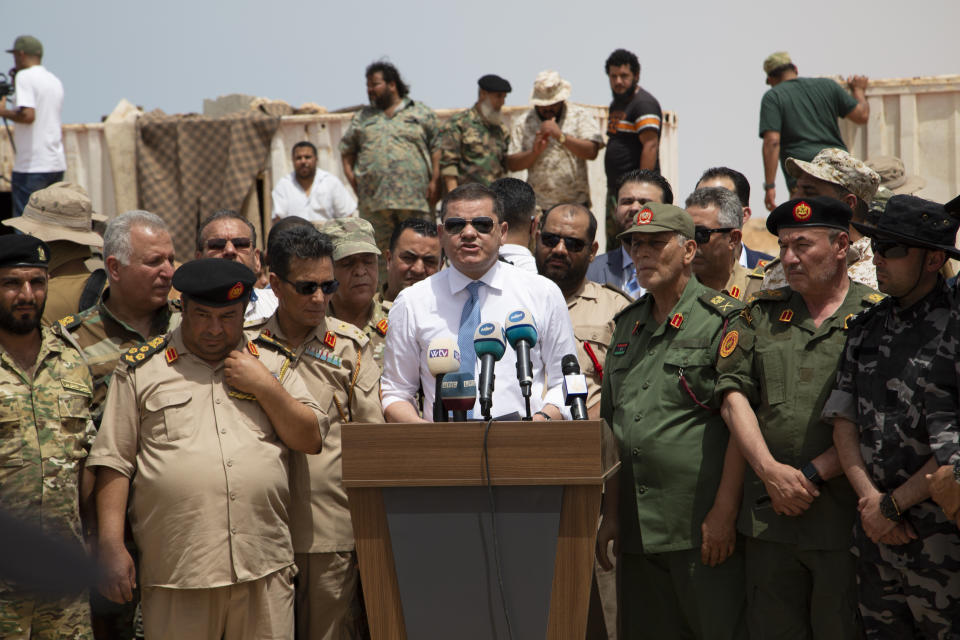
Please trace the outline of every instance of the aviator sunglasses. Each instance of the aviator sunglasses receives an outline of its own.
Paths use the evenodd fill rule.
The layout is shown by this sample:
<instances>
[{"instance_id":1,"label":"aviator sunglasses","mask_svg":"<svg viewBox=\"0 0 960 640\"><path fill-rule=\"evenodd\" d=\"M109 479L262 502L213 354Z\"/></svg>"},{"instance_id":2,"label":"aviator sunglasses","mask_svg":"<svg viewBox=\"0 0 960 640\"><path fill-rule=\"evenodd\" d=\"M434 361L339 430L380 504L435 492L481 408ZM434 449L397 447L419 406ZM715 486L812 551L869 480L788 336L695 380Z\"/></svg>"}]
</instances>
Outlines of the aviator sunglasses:
<instances>
[{"instance_id":1,"label":"aviator sunglasses","mask_svg":"<svg viewBox=\"0 0 960 640\"><path fill-rule=\"evenodd\" d=\"M334 293L338 290L339 284L338 280L331 280L323 282L307 281L291 281L285 278L279 278L293 286L296 292L300 295L313 295L319 289L326 295L330 295Z\"/></svg>"},{"instance_id":2,"label":"aviator sunglasses","mask_svg":"<svg viewBox=\"0 0 960 640\"><path fill-rule=\"evenodd\" d=\"M468 220L458 217L450 217L443 221L444 230L451 235L456 235L461 233L469 223L479 234L488 234L492 232L495 222L491 217L485 216L481 216Z\"/></svg>"},{"instance_id":3,"label":"aviator sunglasses","mask_svg":"<svg viewBox=\"0 0 960 640\"><path fill-rule=\"evenodd\" d=\"M541 241L545 247L552 248L558 245L561 240L563 241L567 251L571 253L578 253L584 249L587 243L581 239L573 237L563 236L548 232L541 232Z\"/></svg>"},{"instance_id":4,"label":"aviator sunglasses","mask_svg":"<svg viewBox=\"0 0 960 640\"><path fill-rule=\"evenodd\" d=\"M712 234L719 233L726 233L734 230L735 228L731 227L719 228L710 228L702 226L695 226L694 238L697 244L706 244L710 242Z\"/></svg>"},{"instance_id":5,"label":"aviator sunglasses","mask_svg":"<svg viewBox=\"0 0 960 640\"><path fill-rule=\"evenodd\" d=\"M206 246L208 250L215 251L221 251L225 248L228 241L238 250L247 249L251 247L252 243L251 239L246 237L237 237L235 238L214 238L206 241Z\"/></svg>"}]
</instances>

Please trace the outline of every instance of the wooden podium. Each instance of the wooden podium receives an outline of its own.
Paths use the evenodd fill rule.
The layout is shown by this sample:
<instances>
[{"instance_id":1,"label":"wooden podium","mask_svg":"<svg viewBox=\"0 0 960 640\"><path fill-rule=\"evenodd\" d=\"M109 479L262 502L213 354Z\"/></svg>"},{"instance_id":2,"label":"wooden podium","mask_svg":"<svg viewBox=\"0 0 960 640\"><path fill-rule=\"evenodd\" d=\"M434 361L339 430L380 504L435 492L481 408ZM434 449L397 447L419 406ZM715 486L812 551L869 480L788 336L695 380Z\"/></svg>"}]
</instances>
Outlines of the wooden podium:
<instances>
[{"instance_id":1,"label":"wooden podium","mask_svg":"<svg viewBox=\"0 0 960 640\"><path fill-rule=\"evenodd\" d=\"M394 548L390 530L407 531L407 538L426 545L473 545L470 536L442 535L434 524L453 511L459 525L486 522L477 539L498 540L506 548L517 538L538 532L539 538L518 551L505 550L502 561L520 584L513 589L529 600L510 614L542 615L543 624L526 627L545 631L548 639L585 637L596 533L604 479L618 468L618 454L612 433L603 421L554 421L546 422L494 422L488 433L484 460L485 422L398 424L344 424L342 435L343 482L349 498L362 584L373 640L398 640L435 634L409 629L404 613L420 595L415 580L428 581L419 564L405 571L409 577L399 581L397 567L404 564L403 553L418 554ZM506 505L526 501L534 507L523 506L499 516L501 523L492 528L484 517L485 499L496 491ZM533 556L552 553L552 575L536 583ZM476 589L474 576L449 576L440 590L443 594L462 585ZM494 619L508 599L496 597L496 579L486 586L497 606L488 605L482 615ZM409 535L412 511L430 511L421 534ZM491 553L458 548L454 556L468 558L473 554L492 566ZM438 620L435 637L470 637L470 633L453 633ZM560 516L545 520L540 505L552 500ZM449 608L430 602L431 611L441 618ZM509 491L533 491L534 498L509 496ZM391 503L403 514L391 520ZM486 462L494 489L487 489ZM476 511L463 516L468 504L476 504ZM475 635L490 637L499 635L488 630ZM456 562L440 570L456 572ZM555 498L545 497L537 492L554 492ZM480 607L469 600L463 606ZM522 511L535 511L531 519ZM429 556L440 553L428 548ZM436 580L420 584L433 586Z\"/></svg>"}]
</instances>

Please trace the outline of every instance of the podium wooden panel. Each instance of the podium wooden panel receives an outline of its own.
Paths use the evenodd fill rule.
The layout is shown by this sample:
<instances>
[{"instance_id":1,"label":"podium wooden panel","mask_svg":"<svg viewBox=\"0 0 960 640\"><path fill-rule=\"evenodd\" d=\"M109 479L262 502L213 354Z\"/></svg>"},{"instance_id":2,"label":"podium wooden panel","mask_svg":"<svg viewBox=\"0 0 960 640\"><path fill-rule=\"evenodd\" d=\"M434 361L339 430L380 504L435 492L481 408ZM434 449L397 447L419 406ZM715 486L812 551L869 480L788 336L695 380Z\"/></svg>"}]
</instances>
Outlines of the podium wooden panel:
<instances>
[{"instance_id":1,"label":"podium wooden panel","mask_svg":"<svg viewBox=\"0 0 960 640\"><path fill-rule=\"evenodd\" d=\"M344 424L342 432L343 481L349 498L359 564L370 628L374 640L403 640L407 638L389 528L381 489L393 487L431 487L484 486L488 484L483 453L484 422L461 423L375 424ZM619 466L614 437L603 421L555 421L547 422L493 422L487 440L490 475L489 484L496 486L554 485L564 487L548 619L547 639L581 639L585 638L595 539L604 479Z\"/></svg>"}]
</instances>

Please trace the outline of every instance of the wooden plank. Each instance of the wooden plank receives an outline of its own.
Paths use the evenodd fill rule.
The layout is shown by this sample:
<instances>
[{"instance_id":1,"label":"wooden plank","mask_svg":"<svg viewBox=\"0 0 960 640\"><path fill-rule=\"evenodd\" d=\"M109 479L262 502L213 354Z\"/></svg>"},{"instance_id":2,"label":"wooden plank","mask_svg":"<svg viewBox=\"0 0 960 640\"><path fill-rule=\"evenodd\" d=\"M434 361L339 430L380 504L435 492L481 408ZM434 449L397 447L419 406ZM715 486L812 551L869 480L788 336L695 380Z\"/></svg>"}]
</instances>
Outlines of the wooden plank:
<instances>
[{"instance_id":1,"label":"wooden plank","mask_svg":"<svg viewBox=\"0 0 960 640\"><path fill-rule=\"evenodd\" d=\"M548 621L547 640L582 640L586 633L595 544L602 492L599 486L566 486L564 492Z\"/></svg>"},{"instance_id":2,"label":"wooden plank","mask_svg":"<svg viewBox=\"0 0 960 640\"><path fill-rule=\"evenodd\" d=\"M382 494L380 488L348 488L347 492L354 530L357 554L370 631L373 640L406 640L406 633L392 546Z\"/></svg>"}]
</instances>

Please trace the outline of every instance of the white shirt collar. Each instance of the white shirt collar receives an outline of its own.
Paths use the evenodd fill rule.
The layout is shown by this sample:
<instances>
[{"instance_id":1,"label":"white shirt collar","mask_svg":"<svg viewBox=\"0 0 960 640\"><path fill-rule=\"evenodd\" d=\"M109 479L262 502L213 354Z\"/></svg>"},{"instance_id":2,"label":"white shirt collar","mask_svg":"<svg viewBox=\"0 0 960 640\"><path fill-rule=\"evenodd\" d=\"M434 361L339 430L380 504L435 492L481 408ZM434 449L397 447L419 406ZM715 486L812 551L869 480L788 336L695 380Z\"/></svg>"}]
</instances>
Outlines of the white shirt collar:
<instances>
[{"instance_id":1,"label":"white shirt collar","mask_svg":"<svg viewBox=\"0 0 960 640\"><path fill-rule=\"evenodd\" d=\"M503 283L502 266L498 260L479 280L488 286L499 291L503 291ZM465 289L473 280L461 272L454 266L451 265L450 269L444 270L449 272L449 281L451 294L456 294Z\"/></svg>"}]
</instances>

